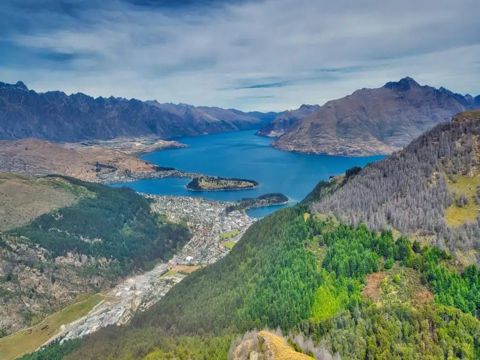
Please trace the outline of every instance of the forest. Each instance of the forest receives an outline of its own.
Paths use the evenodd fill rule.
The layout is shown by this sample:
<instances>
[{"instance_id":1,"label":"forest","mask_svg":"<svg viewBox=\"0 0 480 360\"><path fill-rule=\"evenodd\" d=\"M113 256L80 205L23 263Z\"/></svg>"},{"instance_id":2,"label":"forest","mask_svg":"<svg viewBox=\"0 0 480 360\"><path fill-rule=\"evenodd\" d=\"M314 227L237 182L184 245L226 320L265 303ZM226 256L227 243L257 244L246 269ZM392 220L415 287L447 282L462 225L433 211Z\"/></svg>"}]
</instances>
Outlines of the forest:
<instances>
[{"instance_id":1,"label":"forest","mask_svg":"<svg viewBox=\"0 0 480 360\"><path fill-rule=\"evenodd\" d=\"M452 252L464 253L480 249L480 224L477 219L478 213L466 214L471 221L459 221L458 226L451 226L445 215L448 208L453 205L457 208L465 207L466 196L453 193L451 188L462 179L470 179L471 186L475 186L480 172L478 137L480 130L480 110L458 114L450 123L438 125L415 140L403 150L393 154L386 159L367 166L361 171L354 169L347 176L348 180L339 185L332 181L319 184L309 199L313 200L312 211L334 215L342 222L354 225L363 223L376 230L392 229L404 234L414 235ZM478 205L478 196L473 196L470 200ZM480 256L473 260L480 264Z\"/></svg>"},{"instance_id":2,"label":"forest","mask_svg":"<svg viewBox=\"0 0 480 360\"><path fill-rule=\"evenodd\" d=\"M480 275L477 267L457 268L447 251L413 242L405 237L395 238L391 231L370 231L366 225L351 226L339 223L333 218L321 218L309 213L305 204L282 210L253 225L226 258L189 276L151 309L135 318L129 326L102 330L66 350L68 359L128 359L132 358L159 359L175 355L177 359L206 359L227 358L229 341L254 328L281 328L285 334L290 334L293 345L298 334L313 340L331 354L338 354L343 358L359 359L372 358L382 359L447 358L457 357L472 359L480 357L480 295ZM364 293L370 274L387 274L379 290L379 299L371 299ZM421 293L429 294L422 303L416 300ZM396 293L393 299L387 288L393 286ZM62 353L66 345L53 348ZM224 347L216 346L223 341Z\"/></svg>"},{"instance_id":3,"label":"forest","mask_svg":"<svg viewBox=\"0 0 480 360\"><path fill-rule=\"evenodd\" d=\"M189 239L190 235L185 227L167 222L158 215L151 212L149 200L127 188L115 189L103 185L85 182L71 178L65 178L69 183L85 188L88 195L81 198L79 202L72 205L41 216L25 226L12 230L11 234L27 242L39 245L49 251L51 257L63 256L70 252L78 254L107 259L111 266L121 273L125 273L133 268L144 268L149 266L151 262L160 258L166 259Z\"/></svg>"}]
</instances>

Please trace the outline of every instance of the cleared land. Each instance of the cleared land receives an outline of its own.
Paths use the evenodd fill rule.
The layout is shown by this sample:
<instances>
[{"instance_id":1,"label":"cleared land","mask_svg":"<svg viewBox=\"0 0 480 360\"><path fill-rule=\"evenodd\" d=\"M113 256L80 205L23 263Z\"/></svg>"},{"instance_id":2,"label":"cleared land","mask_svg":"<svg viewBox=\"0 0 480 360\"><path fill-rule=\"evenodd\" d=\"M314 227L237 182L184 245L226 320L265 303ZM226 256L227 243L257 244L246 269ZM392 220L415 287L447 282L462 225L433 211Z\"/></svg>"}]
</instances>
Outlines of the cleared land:
<instances>
[{"instance_id":1,"label":"cleared land","mask_svg":"<svg viewBox=\"0 0 480 360\"><path fill-rule=\"evenodd\" d=\"M38 324L30 328L18 332L0 339L0 358L4 360L12 360L24 354L34 351L48 340L59 331L62 325L70 323L80 318L85 315L104 298L101 294L94 294L75 303L58 312L51 315L46 318Z\"/></svg>"},{"instance_id":2,"label":"cleared land","mask_svg":"<svg viewBox=\"0 0 480 360\"><path fill-rule=\"evenodd\" d=\"M386 271L369 274L366 279L366 285L362 293L365 298L369 299L379 306L388 306L396 304L408 304L412 306L420 306L433 301L433 295L424 284L423 286L419 273L412 269L396 265L391 269Z\"/></svg>"},{"instance_id":3,"label":"cleared land","mask_svg":"<svg viewBox=\"0 0 480 360\"><path fill-rule=\"evenodd\" d=\"M77 201L80 197L89 195L88 191L81 187L77 187L62 179L49 177L45 178L31 178L23 176L5 173L0 173L0 231L8 230L28 223L34 219L53 210L71 205Z\"/></svg>"},{"instance_id":4,"label":"cleared land","mask_svg":"<svg viewBox=\"0 0 480 360\"><path fill-rule=\"evenodd\" d=\"M448 207L445 213L445 220L448 226L455 228L476 220L480 213L480 206L477 202L476 197L478 191L477 190L480 186L480 174L476 174L473 176L460 176L453 181L448 181L448 188L451 193L454 194L454 203ZM462 197L467 200L463 205L460 199Z\"/></svg>"}]
</instances>

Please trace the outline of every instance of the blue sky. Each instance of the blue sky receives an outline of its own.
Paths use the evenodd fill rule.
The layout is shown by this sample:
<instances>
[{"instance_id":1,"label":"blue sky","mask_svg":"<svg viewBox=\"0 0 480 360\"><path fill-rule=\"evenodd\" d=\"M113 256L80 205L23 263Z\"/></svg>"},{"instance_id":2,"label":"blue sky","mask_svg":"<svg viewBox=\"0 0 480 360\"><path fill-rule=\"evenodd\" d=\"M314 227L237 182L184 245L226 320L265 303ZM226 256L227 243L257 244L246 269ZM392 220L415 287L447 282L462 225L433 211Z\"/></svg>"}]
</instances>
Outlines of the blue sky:
<instances>
[{"instance_id":1,"label":"blue sky","mask_svg":"<svg viewBox=\"0 0 480 360\"><path fill-rule=\"evenodd\" d=\"M9 82L23 81L30 87L39 91L59 89L68 93L81 92L96 96L116 96L238 108L245 110L279 110L295 108L304 103L320 103L346 95L359 88L380 86L389 81L411 76L421 83L476 95L480 93L480 0L445 1L441 0L368 1L272 0L261 1L131 0L102 1L2 0L0 6L0 81Z\"/></svg>"}]
</instances>

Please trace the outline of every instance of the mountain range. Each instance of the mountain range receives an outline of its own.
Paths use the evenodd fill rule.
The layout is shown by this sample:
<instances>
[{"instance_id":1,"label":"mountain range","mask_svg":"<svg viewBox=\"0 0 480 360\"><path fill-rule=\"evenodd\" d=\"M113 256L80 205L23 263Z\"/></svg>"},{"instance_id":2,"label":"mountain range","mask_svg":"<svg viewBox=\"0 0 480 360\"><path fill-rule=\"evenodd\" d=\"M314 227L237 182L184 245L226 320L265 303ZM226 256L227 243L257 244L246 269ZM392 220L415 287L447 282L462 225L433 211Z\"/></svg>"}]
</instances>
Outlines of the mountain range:
<instances>
[{"instance_id":1,"label":"mountain range","mask_svg":"<svg viewBox=\"0 0 480 360\"><path fill-rule=\"evenodd\" d=\"M397 82L388 82L383 87L374 89L361 89L343 98L329 101L322 106L314 105L302 105L299 109L279 114L276 119L258 132L259 135L276 137L273 146L284 150L301 152L359 156L377 154L389 154L404 147L411 141L437 124L448 121L455 113L480 107L480 96L460 95L446 89L420 85L412 78L406 77Z\"/></svg>"},{"instance_id":2,"label":"mountain range","mask_svg":"<svg viewBox=\"0 0 480 360\"><path fill-rule=\"evenodd\" d=\"M24 83L20 81L15 84L0 83L0 138L5 140L32 137L59 142L70 142L95 139L109 139L118 137L153 136L163 138L200 135L204 134L258 128L273 118L275 114L258 112L246 113L238 110L180 104L161 104L156 101L142 101L135 99L93 97L80 93L68 95L60 91L52 91L41 93L28 89Z\"/></svg>"}]
</instances>

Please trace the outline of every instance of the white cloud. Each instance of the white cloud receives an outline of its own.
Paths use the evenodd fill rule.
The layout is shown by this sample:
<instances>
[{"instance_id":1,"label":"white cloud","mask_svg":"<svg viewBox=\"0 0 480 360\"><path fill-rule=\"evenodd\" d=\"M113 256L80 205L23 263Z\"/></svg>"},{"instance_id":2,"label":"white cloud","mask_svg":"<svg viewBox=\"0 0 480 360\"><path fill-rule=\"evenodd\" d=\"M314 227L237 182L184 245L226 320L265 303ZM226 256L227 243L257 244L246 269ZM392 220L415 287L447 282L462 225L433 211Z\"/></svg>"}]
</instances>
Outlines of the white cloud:
<instances>
[{"instance_id":1,"label":"white cloud","mask_svg":"<svg viewBox=\"0 0 480 360\"><path fill-rule=\"evenodd\" d=\"M347 94L358 88L379 86L388 81L409 75L421 82L450 88L455 91L479 93L480 24L477 19L480 8L478 1L342 1L332 2L308 0L269 0L260 2L243 2L209 7L189 6L172 10L161 7L140 7L118 1L102 7L83 6L70 13L47 7L36 15L16 14L30 23L26 29L18 28L8 30L5 40L33 53L32 66L19 66L13 62L1 65L0 75L4 80L15 81L19 79L40 90L61 89L71 92L80 91L94 95L110 95L247 109L274 110L297 107L300 103L321 103ZM51 53L70 55L65 61L54 61L39 55ZM280 86L254 86L276 83ZM40 15L42 19L36 27L35 22Z\"/></svg>"}]
</instances>

